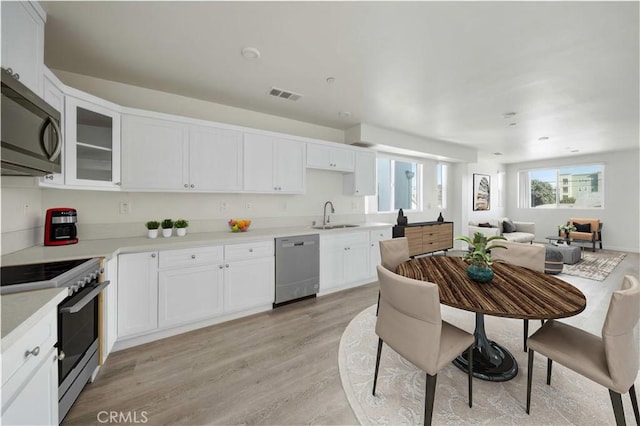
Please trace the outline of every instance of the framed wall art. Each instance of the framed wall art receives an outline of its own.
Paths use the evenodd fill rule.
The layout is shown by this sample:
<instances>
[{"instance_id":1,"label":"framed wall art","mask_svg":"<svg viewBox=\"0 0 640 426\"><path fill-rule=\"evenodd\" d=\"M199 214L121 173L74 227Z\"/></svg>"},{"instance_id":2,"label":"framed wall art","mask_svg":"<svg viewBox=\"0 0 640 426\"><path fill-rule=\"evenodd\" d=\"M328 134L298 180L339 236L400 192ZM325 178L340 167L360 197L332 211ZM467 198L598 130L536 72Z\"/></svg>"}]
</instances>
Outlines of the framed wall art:
<instances>
[{"instance_id":1,"label":"framed wall art","mask_svg":"<svg viewBox=\"0 0 640 426\"><path fill-rule=\"evenodd\" d=\"M479 174L473 174L473 211L485 211L490 210L490 190L491 186L490 183L491 178L489 175Z\"/></svg>"}]
</instances>

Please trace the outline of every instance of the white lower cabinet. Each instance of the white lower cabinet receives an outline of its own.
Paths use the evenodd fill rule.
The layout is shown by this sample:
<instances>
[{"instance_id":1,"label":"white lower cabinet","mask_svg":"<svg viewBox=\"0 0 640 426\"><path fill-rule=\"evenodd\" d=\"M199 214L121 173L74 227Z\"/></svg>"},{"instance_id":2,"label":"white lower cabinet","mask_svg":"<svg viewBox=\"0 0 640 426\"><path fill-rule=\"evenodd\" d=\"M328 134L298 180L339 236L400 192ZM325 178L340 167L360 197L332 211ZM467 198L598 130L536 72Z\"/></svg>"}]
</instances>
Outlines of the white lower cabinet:
<instances>
[{"instance_id":1,"label":"white lower cabinet","mask_svg":"<svg viewBox=\"0 0 640 426\"><path fill-rule=\"evenodd\" d=\"M57 307L54 306L45 316L8 348L2 348L2 410L1 423L8 425L45 425L58 424L58 368L57 351L54 346L57 340Z\"/></svg>"},{"instance_id":2,"label":"white lower cabinet","mask_svg":"<svg viewBox=\"0 0 640 426\"><path fill-rule=\"evenodd\" d=\"M370 230L370 274L373 279L377 280L377 272L376 267L381 264L381 257L379 245L379 242L385 240L392 238L392 228L380 228L382 229Z\"/></svg>"},{"instance_id":3,"label":"white lower cabinet","mask_svg":"<svg viewBox=\"0 0 640 426\"><path fill-rule=\"evenodd\" d=\"M218 265L207 265L203 266L161 270L159 274L158 291L158 322L160 328L180 325L208 318L222 312L223 286L223 269Z\"/></svg>"},{"instance_id":4,"label":"white lower cabinet","mask_svg":"<svg viewBox=\"0 0 640 426\"><path fill-rule=\"evenodd\" d=\"M270 257L230 262L225 270L225 286L224 309L226 313L236 312L256 307L273 303L275 286L274 281L274 258L272 254Z\"/></svg>"},{"instance_id":5,"label":"white lower cabinet","mask_svg":"<svg viewBox=\"0 0 640 426\"><path fill-rule=\"evenodd\" d=\"M253 312L270 308L274 300L274 241L270 239L251 243L234 244L119 255L118 292L118 340L132 340L141 339L149 341L213 323L243 312Z\"/></svg>"},{"instance_id":6,"label":"white lower cabinet","mask_svg":"<svg viewBox=\"0 0 640 426\"><path fill-rule=\"evenodd\" d=\"M155 330L158 326L158 252L147 252L119 255L118 262L118 338L132 336Z\"/></svg>"},{"instance_id":7,"label":"white lower cabinet","mask_svg":"<svg viewBox=\"0 0 640 426\"><path fill-rule=\"evenodd\" d=\"M369 231L360 231L341 234L321 234L320 239L320 293L325 293L361 284L371 278L370 269L370 254Z\"/></svg>"}]
</instances>

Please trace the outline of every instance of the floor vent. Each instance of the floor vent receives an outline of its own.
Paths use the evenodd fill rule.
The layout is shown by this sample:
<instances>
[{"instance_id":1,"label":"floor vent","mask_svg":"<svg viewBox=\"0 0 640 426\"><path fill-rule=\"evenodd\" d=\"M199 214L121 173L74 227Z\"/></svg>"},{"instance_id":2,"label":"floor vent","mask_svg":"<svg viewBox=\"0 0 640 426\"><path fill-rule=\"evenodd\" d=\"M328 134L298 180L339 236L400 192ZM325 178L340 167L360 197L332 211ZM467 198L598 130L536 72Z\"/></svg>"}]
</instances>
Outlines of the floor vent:
<instances>
[{"instance_id":1,"label":"floor vent","mask_svg":"<svg viewBox=\"0 0 640 426\"><path fill-rule=\"evenodd\" d=\"M269 95L293 101L296 101L300 99L303 95L290 91L274 87L272 87L268 93L269 93Z\"/></svg>"}]
</instances>

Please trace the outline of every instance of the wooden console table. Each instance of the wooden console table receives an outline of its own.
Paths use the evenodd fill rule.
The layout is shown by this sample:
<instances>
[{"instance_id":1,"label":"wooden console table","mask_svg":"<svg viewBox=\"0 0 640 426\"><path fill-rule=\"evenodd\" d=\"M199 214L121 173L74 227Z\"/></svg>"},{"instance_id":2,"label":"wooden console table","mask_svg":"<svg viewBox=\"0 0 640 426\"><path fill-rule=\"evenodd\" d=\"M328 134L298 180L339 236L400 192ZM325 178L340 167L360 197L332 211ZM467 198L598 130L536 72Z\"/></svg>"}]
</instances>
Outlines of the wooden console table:
<instances>
[{"instance_id":1,"label":"wooden console table","mask_svg":"<svg viewBox=\"0 0 640 426\"><path fill-rule=\"evenodd\" d=\"M413 257L417 255L430 253L438 251L446 251L453 248L453 222L439 222L436 221L432 222L413 223L402 226L398 225L393 227L393 238L404 237L408 238L409 250L409 255Z\"/></svg>"}]
</instances>

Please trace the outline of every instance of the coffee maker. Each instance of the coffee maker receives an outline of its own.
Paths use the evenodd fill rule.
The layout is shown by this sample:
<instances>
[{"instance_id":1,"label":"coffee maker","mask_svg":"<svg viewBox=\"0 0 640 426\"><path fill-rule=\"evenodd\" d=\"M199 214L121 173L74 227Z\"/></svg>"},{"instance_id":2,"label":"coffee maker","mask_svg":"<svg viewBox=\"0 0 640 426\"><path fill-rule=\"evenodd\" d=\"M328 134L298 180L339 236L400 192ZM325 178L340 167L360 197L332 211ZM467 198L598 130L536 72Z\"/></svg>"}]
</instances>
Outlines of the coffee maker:
<instances>
[{"instance_id":1,"label":"coffee maker","mask_svg":"<svg viewBox=\"0 0 640 426\"><path fill-rule=\"evenodd\" d=\"M52 246L74 244L78 242L76 225L77 219L77 211L72 208L52 208L47 210L44 229L44 246Z\"/></svg>"}]
</instances>

